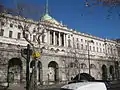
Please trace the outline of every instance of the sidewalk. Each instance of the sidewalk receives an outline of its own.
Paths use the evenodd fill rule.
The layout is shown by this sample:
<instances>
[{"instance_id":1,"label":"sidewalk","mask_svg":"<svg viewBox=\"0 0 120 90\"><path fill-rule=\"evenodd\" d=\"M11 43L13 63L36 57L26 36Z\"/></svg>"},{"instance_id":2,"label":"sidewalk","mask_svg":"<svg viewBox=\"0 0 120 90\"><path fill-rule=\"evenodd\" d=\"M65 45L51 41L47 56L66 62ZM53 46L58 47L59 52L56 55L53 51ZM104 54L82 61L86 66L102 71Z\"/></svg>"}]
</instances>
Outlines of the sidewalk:
<instances>
[{"instance_id":1,"label":"sidewalk","mask_svg":"<svg viewBox=\"0 0 120 90\"><path fill-rule=\"evenodd\" d=\"M25 85L21 84L10 84L8 88L6 89L4 87L0 86L0 90L22 90L26 90ZM65 84L54 84L52 85L41 85L43 86L38 85L38 90L43 90L55 88L59 88Z\"/></svg>"},{"instance_id":2,"label":"sidewalk","mask_svg":"<svg viewBox=\"0 0 120 90\"><path fill-rule=\"evenodd\" d=\"M10 84L7 90L26 90L23 84Z\"/></svg>"},{"instance_id":3,"label":"sidewalk","mask_svg":"<svg viewBox=\"0 0 120 90\"><path fill-rule=\"evenodd\" d=\"M52 88L59 88L65 84L53 84L51 85L46 85L38 86L38 89L40 90L44 90Z\"/></svg>"}]
</instances>

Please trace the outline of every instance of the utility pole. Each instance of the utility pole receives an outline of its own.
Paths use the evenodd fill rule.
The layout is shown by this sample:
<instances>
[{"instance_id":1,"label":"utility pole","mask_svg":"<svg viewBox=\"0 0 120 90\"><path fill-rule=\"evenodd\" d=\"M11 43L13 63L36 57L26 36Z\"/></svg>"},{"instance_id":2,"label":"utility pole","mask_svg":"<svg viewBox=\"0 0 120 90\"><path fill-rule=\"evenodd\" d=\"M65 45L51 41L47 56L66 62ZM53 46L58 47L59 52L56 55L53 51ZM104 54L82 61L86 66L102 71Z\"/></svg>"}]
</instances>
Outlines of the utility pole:
<instances>
[{"instance_id":1,"label":"utility pole","mask_svg":"<svg viewBox=\"0 0 120 90\"><path fill-rule=\"evenodd\" d=\"M88 44L88 59L89 71L89 75L91 75L90 66L90 59L89 48L89 41Z\"/></svg>"},{"instance_id":2,"label":"utility pole","mask_svg":"<svg viewBox=\"0 0 120 90\"><path fill-rule=\"evenodd\" d=\"M27 48L22 50L21 53L22 57L24 57L26 60L26 90L30 90L29 89L30 78L28 77L30 77L29 72L29 67L30 57L32 54L32 49L31 51L30 46L31 45L27 44ZM23 56L25 55L26 55L28 56Z\"/></svg>"},{"instance_id":3,"label":"utility pole","mask_svg":"<svg viewBox=\"0 0 120 90\"><path fill-rule=\"evenodd\" d=\"M94 43L94 41L92 40L88 41L87 40L88 52L88 58L89 70L89 75L91 75L90 64L91 66L90 59L90 54L89 45L90 43Z\"/></svg>"},{"instance_id":4,"label":"utility pole","mask_svg":"<svg viewBox=\"0 0 120 90\"><path fill-rule=\"evenodd\" d=\"M27 54L26 67L26 90L29 90L29 68L30 56L30 45L28 43L27 48Z\"/></svg>"}]
</instances>

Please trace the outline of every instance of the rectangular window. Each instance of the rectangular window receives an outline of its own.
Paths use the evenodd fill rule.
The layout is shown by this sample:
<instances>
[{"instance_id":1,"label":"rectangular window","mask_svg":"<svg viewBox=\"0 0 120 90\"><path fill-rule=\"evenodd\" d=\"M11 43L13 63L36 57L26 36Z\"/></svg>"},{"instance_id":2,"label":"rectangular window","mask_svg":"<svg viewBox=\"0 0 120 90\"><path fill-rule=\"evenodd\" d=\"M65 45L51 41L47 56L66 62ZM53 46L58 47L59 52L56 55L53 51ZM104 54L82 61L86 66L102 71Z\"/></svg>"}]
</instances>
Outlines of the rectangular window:
<instances>
[{"instance_id":1,"label":"rectangular window","mask_svg":"<svg viewBox=\"0 0 120 90\"><path fill-rule=\"evenodd\" d=\"M19 33L18 32L17 39L20 39L21 37L21 33Z\"/></svg>"},{"instance_id":2,"label":"rectangular window","mask_svg":"<svg viewBox=\"0 0 120 90\"><path fill-rule=\"evenodd\" d=\"M71 47L71 40L69 38L68 43L68 47Z\"/></svg>"},{"instance_id":3,"label":"rectangular window","mask_svg":"<svg viewBox=\"0 0 120 90\"><path fill-rule=\"evenodd\" d=\"M11 29L13 26L12 22L10 25Z\"/></svg>"},{"instance_id":4,"label":"rectangular window","mask_svg":"<svg viewBox=\"0 0 120 90\"><path fill-rule=\"evenodd\" d=\"M20 25L18 25L18 29L21 29L23 27Z\"/></svg>"},{"instance_id":5,"label":"rectangular window","mask_svg":"<svg viewBox=\"0 0 120 90\"><path fill-rule=\"evenodd\" d=\"M102 49L100 47L100 52L102 52Z\"/></svg>"},{"instance_id":6,"label":"rectangular window","mask_svg":"<svg viewBox=\"0 0 120 90\"><path fill-rule=\"evenodd\" d=\"M98 45L98 42L96 42L96 45Z\"/></svg>"},{"instance_id":7,"label":"rectangular window","mask_svg":"<svg viewBox=\"0 0 120 90\"><path fill-rule=\"evenodd\" d=\"M25 36L28 40L28 34L25 34Z\"/></svg>"},{"instance_id":8,"label":"rectangular window","mask_svg":"<svg viewBox=\"0 0 120 90\"><path fill-rule=\"evenodd\" d=\"M86 50L88 50L88 45L85 45Z\"/></svg>"},{"instance_id":9,"label":"rectangular window","mask_svg":"<svg viewBox=\"0 0 120 90\"><path fill-rule=\"evenodd\" d=\"M12 38L12 33L14 32L10 31L9 32L9 38Z\"/></svg>"},{"instance_id":10,"label":"rectangular window","mask_svg":"<svg viewBox=\"0 0 120 90\"><path fill-rule=\"evenodd\" d=\"M78 37L76 41L79 41Z\"/></svg>"},{"instance_id":11,"label":"rectangular window","mask_svg":"<svg viewBox=\"0 0 120 90\"><path fill-rule=\"evenodd\" d=\"M45 35L43 33L42 38L42 43L45 43Z\"/></svg>"},{"instance_id":12,"label":"rectangular window","mask_svg":"<svg viewBox=\"0 0 120 90\"><path fill-rule=\"evenodd\" d=\"M97 53L98 51L98 46L97 48Z\"/></svg>"},{"instance_id":13,"label":"rectangular window","mask_svg":"<svg viewBox=\"0 0 120 90\"><path fill-rule=\"evenodd\" d=\"M33 35L33 42L35 42L36 36L37 35Z\"/></svg>"},{"instance_id":14,"label":"rectangular window","mask_svg":"<svg viewBox=\"0 0 120 90\"><path fill-rule=\"evenodd\" d=\"M104 54L105 52L105 50L103 49Z\"/></svg>"},{"instance_id":15,"label":"rectangular window","mask_svg":"<svg viewBox=\"0 0 120 90\"><path fill-rule=\"evenodd\" d=\"M83 50L83 44L81 44L81 50Z\"/></svg>"},{"instance_id":16,"label":"rectangular window","mask_svg":"<svg viewBox=\"0 0 120 90\"><path fill-rule=\"evenodd\" d=\"M83 42L83 39L81 39L81 42Z\"/></svg>"},{"instance_id":17,"label":"rectangular window","mask_svg":"<svg viewBox=\"0 0 120 90\"><path fill-rule=\"evenodd\" d=\"M77 49L79 49L79 43L77 43Z\"/></svg>"},{"instance_id":18,"label":"rectangular window","mask_svg":"<svg viewBox=\"0 0 120 90\"><path fill-rule=\"evenodd\" d=\"M93 51L95 51L95 47L93 47Z\"/></svg>"},{"instance_id":19,"label":"rectangular window","mask_svg":"<svg viewBox=\"0 0 120 90\"><path fill-rule=\"evenodd\" d=\"M90 45L89 50L91 50L91 46Z\"/></svg>"},{"instance_id":20,"label":"rectangular window","mask_svg":"<svg viewBox=\"0 0 120 90\"><path fill-rule=\"evenodd\" d=\"M0 34L0 36L3 36L4 34L4 29L1 29Z\"/></svg>"}]
</instances>

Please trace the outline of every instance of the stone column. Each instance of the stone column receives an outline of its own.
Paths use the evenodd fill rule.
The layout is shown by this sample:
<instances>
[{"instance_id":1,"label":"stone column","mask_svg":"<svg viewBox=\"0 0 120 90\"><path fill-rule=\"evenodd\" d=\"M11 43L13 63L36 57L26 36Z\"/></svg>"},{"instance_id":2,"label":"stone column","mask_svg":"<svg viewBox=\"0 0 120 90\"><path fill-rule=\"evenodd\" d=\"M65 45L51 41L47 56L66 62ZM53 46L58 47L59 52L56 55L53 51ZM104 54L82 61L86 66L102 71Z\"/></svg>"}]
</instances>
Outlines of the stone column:
<instances>
[{"instance_id":1,"label":"stone column","mask_svg":"<svg viewBox=\"0 0 120 90\"><path fill-rule=\"evenodd\" d=\"M43 34L45 35L44 37L44 41L46 44L48 40L48 36L47 33ZM47 30L44 31L47 32Z\"/></svg>"},{"instance_id":2,"label":"stone column","mask_svg":"<svg viewBox=\"0 0 120 90\"><path fill-rule=\"evenodd\" d=\"M64 32L64 47L66 47L66 34Z\"/></svg>"},{"instance_id":3,"label":"stone column","mask_svg":"<svg viewBox=\"0 0 120 90\"><path fill-rule=\"evenodd\" d=\"M59 46L61 46L61 35L59 31Z\"/></svg>"},{"instance_id":4,"label":"stone column","mask_svg":"<svg viewBox=\"0 0 120 90\"><path fill-rule=\"evenodd\" d=\"M50 31L48 29L47 38L47 44L50 45Z\"/></svg>"},{"instance_id":5,"label":"stone column","mask_svg":"<svg viewBox=\"0 0 120 90\"><path fill-rule=\"evenodd\" d=\"M55 30L53 33L53 45L56 45L55 38Z\"/></svg>"}]
</instances>

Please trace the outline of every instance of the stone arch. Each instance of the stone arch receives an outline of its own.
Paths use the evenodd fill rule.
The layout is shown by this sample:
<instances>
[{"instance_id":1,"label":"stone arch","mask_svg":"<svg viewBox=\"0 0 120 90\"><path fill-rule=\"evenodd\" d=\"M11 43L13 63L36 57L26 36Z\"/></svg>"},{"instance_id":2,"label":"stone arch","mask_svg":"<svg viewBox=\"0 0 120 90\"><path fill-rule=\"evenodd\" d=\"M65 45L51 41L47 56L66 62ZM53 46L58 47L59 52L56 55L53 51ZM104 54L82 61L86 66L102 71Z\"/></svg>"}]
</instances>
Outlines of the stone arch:
<instances>
[{"instance_id":1,"label":"stone arch","mask_svg":"<svg viewBox=\"0 0 120 90\"><path fill-rule=\"evenodd\" d=\"M42 64L39 60L38 62L38 66L37 64L38 70L38 83L39 81L41 85L42 83L42 77L43 73L42 68Z\"/></svg>"},{"instance_id":2,"label":"stone arch","mask_svg":"<svg viewBox=\"0 0 120 90\"><path fill-rule=\"evenodd\" d=\"M78 68L76 63L74 62L70 62L68 66L69 68L68 67L69 71L69 75L73 77L78 73L79 73L79 68Z\"/></svg>"},{"instance_id":3,"label":"stone arch","mask_svg":"<svg viewBox=\"0 0 120 90\"><path fill-rule=\"evenodd\" d=\"M39 60L37 63L37 79L40 84L42 84L42 76L43 72L42 68L42 64ZM30 63L31 72L31 76L33 73L32 72L35 66L35 60L32 60Z\"/></svg>"},{"instance_id":4,"label":"stone arch","mask_svg":"<svg viewBox=\"0 0 120 90\"><path fill-rule=\"evenodd\" d=\"M113 80L114 78L114 69L113 65L110 65L109 69L110 77L109 78Z\"/></svg>"},{"instance_id":5,"label":"stone arch","mask_svg":"<svg viewBox=\"0 0 120 90\"><path fill-rule=\"evenodd\" d=\"M21 83L22 79L22 62L20 58L13 58L9 60L8 63L8 72L7 81L10 83Z\"/></svg>"},{"instance_id":6,"label":"stone arch","mask_svg":"<svg viewBox=\"0 0 120 90\"><path fill-rule=\"evenodd\" d=\"M102 65L102 78L103 80L107 80L107 69L106 65Z\"/></svg>"},{"instance_id":7,"label":"stone arch","mask_svg":"<svg viewBox=\"0 0 120 90\"><path fill-rule=\"evenodd\" d=\"M32 60L30 63L30 68L33 68L35 65L35 60Z\"/></svg>"},{"instance_id":8,"label":"stone arch","mask_svg":"<svg viewBox=\"0 0 120 90\"><path fill-rule=\"evenodd\" d=\"M58 64L54 61L50 61L52 62L49 62L48 67L49 72L48 75L48 81L51 82L57 82L59 79L59 68Z\"/></svg>"},{"instance_id":9,"label":"stone arch","mask_svg":"<svg viewBox=\"0 0 120 90\"><path fill-rule=\"evenodd\" d=\"M115 74L115 78L118 79L120 75L119 72L119 62L117 61L113 62L115 63L115 69L114 67Z\"/></svg>"},{"instance_id":10,"label":"stone arch","mask_svg":"<svg viewBox=\"0 0 120 90\"><path fill-rule=\"evenodd\" d=\"M98 69L97 71L96 65L92 63L91 65L90 63L90 74L94 77L98 76L97 75Z\"/></svg>"}]
</instances>

